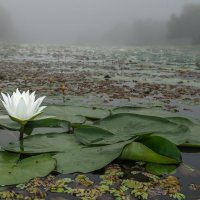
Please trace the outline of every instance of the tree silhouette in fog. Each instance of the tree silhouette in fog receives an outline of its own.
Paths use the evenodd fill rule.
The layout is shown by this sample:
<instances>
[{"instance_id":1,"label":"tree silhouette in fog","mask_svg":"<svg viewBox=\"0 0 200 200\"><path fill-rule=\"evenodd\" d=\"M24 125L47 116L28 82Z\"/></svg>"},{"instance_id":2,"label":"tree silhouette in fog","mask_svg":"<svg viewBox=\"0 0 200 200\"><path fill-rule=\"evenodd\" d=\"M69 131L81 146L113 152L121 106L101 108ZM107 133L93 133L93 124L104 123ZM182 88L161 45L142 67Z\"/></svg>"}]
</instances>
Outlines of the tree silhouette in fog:
<instances>
[{"instance_id":1,"label":"tree silhouette in fog","mask_svg":"<svg viewBox=\"0 0 200 200\"><path fill-rule=\"evenodd\" d=\"M173 39L181 39L179 38L185 39L189 39L191 40L193 44L200 44L200 4L189 4L191 5L186 5L183 9L180 15L181 16L173 15L172 15L170 20L168 24L168 38Z\"/></svg>"}]
</instances>

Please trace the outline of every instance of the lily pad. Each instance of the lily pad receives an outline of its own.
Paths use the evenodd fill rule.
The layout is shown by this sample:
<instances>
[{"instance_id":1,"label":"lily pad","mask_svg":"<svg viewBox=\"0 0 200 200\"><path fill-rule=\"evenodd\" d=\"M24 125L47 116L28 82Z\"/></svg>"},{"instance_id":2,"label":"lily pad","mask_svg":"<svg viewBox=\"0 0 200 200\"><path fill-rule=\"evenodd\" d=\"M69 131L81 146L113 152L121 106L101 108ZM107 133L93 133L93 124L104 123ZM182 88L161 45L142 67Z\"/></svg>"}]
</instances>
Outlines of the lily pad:
<instances>
[{"instance_id":1,"label":"lily pad","mask_svg":"<svg viewBox=\"0 0 200 200\"><path fill-rule=\"evenodd\" d=\"M11 130L15 130L13 131L18 130L20 129L20 125L16 122L10 119L11 118L7 115L1 115L0 118L0 127L5 128Z\"/></svg>"},{"instance_id":2,"label":"lily pad","mask_svg":"<svg viewBox=\"0 0 200 200\"><path fill-rule=\"evenodd\" d=\"M200 147L200 126L199 122L198 122L193 119L186 118L182 117L171 117L167 119L169 120L176 123L181 125L185 125L189 127L188 136L187 141L186 139L185 143L181 144L181 146L192 147Z\"/></svg>"},{"instance_id":3,"label":"lily pad","mask_svg":"<svg viewBox=\"0 0 200 200\"><path fill-rule=\"evenodd\" d=\"M53 116L57 119L68 121L73 124L83 124L86 120L86 118L84 116L71 114L72 113L66 112L68 111L63 108L66 106L58 106L54 105L56 106L51 105L53 106L48 106L44 111L41 116L43 117L44 116Z\"/></svg>"},{"instance_id":4,"label":"lily pad","mask_svg":"<svg viewBox=\"0 0 200 200\"><path fill-rule=\"evenodd\" d=\"M139 142L143 144L155 152L159 153L161 155L169 157L174 159L180 162L181 162L182 158L181 159L181 154L178 148L172 143L166 139L159 136L147 136L140 140Z\"/></svg>"},{"instance_id":5,"label":"lily pad","mask_svg":"<svg viewBox=\"0 0 200 200\"><path fill-rule=\"evenodd\" d=\"M167 119L159 117L141 115L135 114L122 113L120 114L116 114L108 117L104 119L98 121L93 124L96 126L105 129L113 133L117 136L123 141L132 138L136 136L139 136L147 134L153 134L161 136L167 139L176 144L181 144L185 142L187 140L189 128L183 125L177 124L173 122L171 122Z\"/></svg>"},{"instance_id":6,"label":"lily pad","mask_svg":"<svg viewBox=\"0 0 200 200\"><path fill-rule=\"evenodd\" d=\"M47 175L52 171L53 171L56 165L56 160L54 159L49 155L46 155L42 154L44 155L39 155L31 157L21 160L15 160L7 162L4 159L4 162L0 162L0 175L1 173L0 185L11 185L23 183L27 182L33 178L36 177L43 177ZM2 155L5 152L1 152Z\"/></svg>"},{"instance_id":7,"label":"lily pad","mask_svg":"<svg viewBox=\"0 0 200 200\"><path fill-rule=\"evenodd\" d=\"M118 157L121 153L125 145L132 141L127 141L111 145L98 146L88 147L78 142L73 134L58 134L53 133L49 134L42 134L29 136L23 140L23 152L19 142L15 142L17 143L7 145L4 149L10 151L22 153L26 154L49 153L57 153L54 157L57 161L57 167L56 171L64 173L81 172L88 172L100 169L100 168L104 167Z\"/></svg>"},{"instance_id":8,"label":"lily pad","mask_svg":"<svg viewBox=\"0 0 200 200\"><path fill-rule=\"evenodd\" d=\"M83 125L74 129L74 133L76 137L79 142L85 145L92 145L109 144L113 144L113 138L114 134L108 131L101 128L100 128L93 126Z\"/></svg>"},{"instance_id":9,"label":"lily pad","mask_svg":"<svg viewBox=\"0 0 200 200\"><path fill-rule=\"evenodd\" d=\"M122 152L121 156L120 157L121 159L125 159L141 161L156 163L165 164L176 164L181 162L181 154L174 144L170 142L163 138L156 136L150 136L148 137L147 137L146 141L137 142L133 142L127 145ZM162 144L159 144L159 142L163 142L165 143L163 147L162 148ZM164 153L164 147L166 151ZM173 149L174 151L170 150Z\"/></svg>"},{"instance_id":10,"label":"lily pad","mask_svg":"<svg viewBox=\"0 0 200 200\"><path fill-rule=\"evenodd\" d=\"M15 153L6 152L0 151L0 164L3 163L14 163L19 159L20 155Z\"/></svg>"},{"instance_id":11,"label":"lily pad","mask_svg":"<svg viewBox=\"0 0 200 200\"><path fill-rule=\"evenodd\" d=\"M147 172L148 172L155 175L166 175L171 174L176 172L177 165L164 165L153 163L147 163L146 168Z\"/></svg>"},{"instance_id":12,"label":"lily pad","mask_svg":"<svg viewBox=\"0 0 200 200\"><path fill-rule=\"evenodd\" d=\"M183 124L189 127L191 127L198 123L199 122L194 119L190 118L186 117L188 118L182 116L180 117L167 117L168 120L175 123L183 125Z\"/></svg>"},{"instance_id":13,"label":"lily pad","mask_svg":"<svg viewBox=\"0 0 200 200\"><path fill-rule=\"evenodd\" d=\"M47 134L42 134L32 135L25 138L24 137L23 144L23 150L22 150L20 141L13 143L8 144L8 145L3 147L3 149L7 150L7 151L20 153L27 154L50 153L48 152L61 152L65 150L67 146L67 148L76 148L78 142L77 142L75 137L74 136L74 135L63 133L58 134L56 133L51 133Z\"/></svg>"},{"instance_id":14,"label":"lily pad","mask_svg":"<svg viewBox=\"0 0 200 200\"><path fill-rule=\"evenodd\" d=\"M123 142L111 145L100 146L90 147L84 147L81 145L75 149L68 148L68 150L63 153L59 153L54 156L54 157L57 161L57 167L56 171L60 172L61 173L70 173L79 172L86 173L94 171L100 169L104 167L115 159L118 158L122 151L124 146L128 143L130 143L130 141L128 142Z\"/></svg>"},{"instance_id":15,"label":"lily pad","mask_svg":"<svg viewBox=\"0 0 200 200\"><path fill-rule=\"evenodd\" d=\"M45 115L53 115L60 119L63 119L72 123L83 123L85 120L84 116L85 117L91 119L101 119L106 117L110 115L110 112L107 110L94 107L84 107L80 106L56 105L51 105L46 108L44 112ZM77 119L75 118L76 116L77 118Z\"/></svg>"},{"instance_id":16,"label":"lily pad","mask_svg":"<svg viewBox=\"0 0 200 200\"><path fill-rule=\"evenodd\" d=\"M112 110L112 114L125 113L130 113L144 115L150 116L165 117L176 117L181 115L178 113L169 112L161 109L160 107L151 107L129 106L123 106L121 107L117 107Z\"/></svg>"},{"instance_id":17,"label":"lily pad","mask_svg":"<svg viewBox=\"0 0 200 200\"><path fill-rule=\"evenodd\" d=\"M69 122L62 120L50 118L46 119L43 119L31 121L26 124L24 132L28 135L33 134L41 134L54 132L55 133L65 133L69 131L69 126L70 128Z\"/></svg>"},{"instance_id":18,"label":"lily pad","mask_svg":"<svg viewBox=\"0 0 200 200\"><path fill-rule=\"evenodd\" d=\"M200 147L200 125L195 125L191 127L190 128L190 132L188 141L185 143L181 145L183 146L198 147Z\"/></svg>"}]
</instances>

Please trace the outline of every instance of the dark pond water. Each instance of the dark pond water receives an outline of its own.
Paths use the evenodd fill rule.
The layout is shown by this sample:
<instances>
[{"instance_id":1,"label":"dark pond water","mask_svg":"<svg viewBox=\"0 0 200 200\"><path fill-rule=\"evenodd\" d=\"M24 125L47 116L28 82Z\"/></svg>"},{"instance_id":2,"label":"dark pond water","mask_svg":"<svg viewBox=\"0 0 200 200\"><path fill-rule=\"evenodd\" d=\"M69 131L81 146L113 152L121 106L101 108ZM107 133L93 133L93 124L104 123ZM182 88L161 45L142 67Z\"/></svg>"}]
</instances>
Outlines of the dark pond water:
<instances>
[{"instance_id":1,"label":"dark pond water","mask_svg":"<svg viewBox=\"0 0 200 200\"><path fill-rule=\"evenodd\" d=\"M9 143L9 142L13 142L17 141L19 137L19 133L17 132L6 130L4 130L0 129L0 146L3 146Z\"/></svg>"},{"instance_id":2,"label":"dark pond water","mask_svg":"<svg viewBox=\"0 0 200 200\"><path fill-rule=\"evenodd\" d=\"M176 176L179 178L181 185L183 193L185 194L188 200L195 200L200 199L200 191L196 191L192 189L191 188L192 184L196 185L200 185L200 149L196 150L192 152L187 149L182 153L183 161L186 165L191 166L195 171L186 170L180 167L181 168L177 170Z\"/></svg>"}]
</instances>

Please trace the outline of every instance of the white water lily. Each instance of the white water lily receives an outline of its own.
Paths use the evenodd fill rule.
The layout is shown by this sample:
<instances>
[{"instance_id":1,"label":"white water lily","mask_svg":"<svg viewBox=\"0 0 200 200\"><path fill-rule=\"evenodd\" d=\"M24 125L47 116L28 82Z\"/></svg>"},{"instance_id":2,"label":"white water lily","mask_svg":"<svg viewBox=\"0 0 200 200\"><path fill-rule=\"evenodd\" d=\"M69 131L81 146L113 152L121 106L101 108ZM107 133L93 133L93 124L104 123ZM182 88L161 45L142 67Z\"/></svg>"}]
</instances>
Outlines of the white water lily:
<instances>
[{"instance_id":1,"label":"white water lily","mask_svg":"<svg viewBox=\"0 0 200 200\"><path fill-rule=\"evenodd\" d=\"M29 91L20 93L21 92L17 89L11 96L9 94L5 95L4 93L1 93L3 100L1 100L11 119L20 123L21 124L25 124L37 116L42 113L43 109L47 107L45 106L40 106L45 97L46 96L41 97L36 100L35 97L35 92L34 92L30 94Z\"/></svg>"}]
</instances>

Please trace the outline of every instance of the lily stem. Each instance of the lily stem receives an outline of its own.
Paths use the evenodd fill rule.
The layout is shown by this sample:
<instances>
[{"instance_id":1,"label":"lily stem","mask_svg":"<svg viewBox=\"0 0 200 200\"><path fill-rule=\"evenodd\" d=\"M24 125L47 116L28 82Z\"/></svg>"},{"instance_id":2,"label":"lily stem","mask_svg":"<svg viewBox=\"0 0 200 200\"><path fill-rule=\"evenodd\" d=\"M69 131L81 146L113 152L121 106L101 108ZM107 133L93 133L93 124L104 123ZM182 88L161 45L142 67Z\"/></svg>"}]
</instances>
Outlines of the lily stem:
<instances>
[{"instance_id":1,"label":"lily stem","mask_svg":"<svg viewBox=\"0 0 200 200\"><path fill-rule=\"evenodd\" d=\"M23 152L24 150L23 142L24 130L25 125L21 124L20 133L20 138L19 136L20 144L20 151ZM20 161L23 157L23 154L20 154L20 159L19 159Z\"/></svg>"},{"instance_id":2,"label":"lily stem","mask_svg":"<svg viewBox=\"0 0 200 200\"><path fill-rule=\"evenodd\" d=\"M20 135L19 139L20 141L23 140L24 130L24 125L21 125L20 131Z\"/></svg>"}]
</instances>

